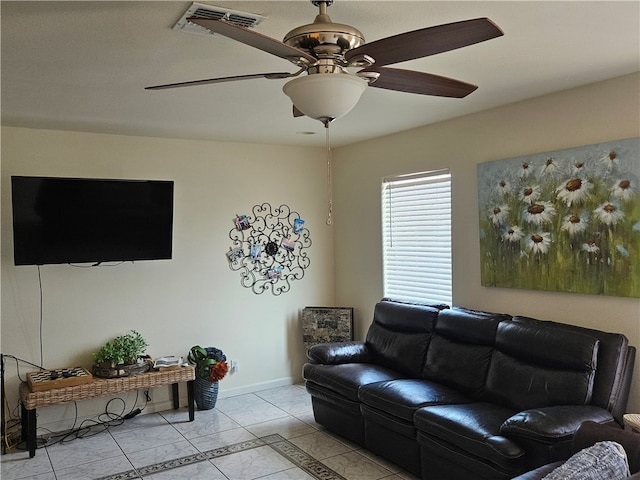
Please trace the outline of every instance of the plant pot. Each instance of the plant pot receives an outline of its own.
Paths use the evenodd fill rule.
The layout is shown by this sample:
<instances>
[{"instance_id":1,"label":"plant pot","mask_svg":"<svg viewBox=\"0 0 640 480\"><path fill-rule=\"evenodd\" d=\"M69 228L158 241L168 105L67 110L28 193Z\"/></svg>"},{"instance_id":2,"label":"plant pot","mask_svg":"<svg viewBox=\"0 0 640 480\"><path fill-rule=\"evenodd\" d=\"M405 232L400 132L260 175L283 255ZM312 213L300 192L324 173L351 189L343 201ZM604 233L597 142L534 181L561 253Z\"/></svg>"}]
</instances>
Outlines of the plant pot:
<instances>
[{"instance_id":1,"label":"plant pot","mask_svg":"<svg viewBox=\"0 0 640 480\"><path fill-rule=\"evenodd\" d=\"M219 381L212 381L198 377L196 376L194 386L194 394L196 406L200 410L209 410L214 408L216 404L218 395L219 385Z\"/></svg>"},{"instance_id":2,"label":"plant pot","mask_svg":"<svg viewBox=\"0 0 640 480\"><path fill-rule=\"evenodd\" d=\"M93 375L100 378L118 378L138 375L149 371L151 366L148 360L143 359L139 359L136 363L130 365L126 364L118 364L116 365L112 362L103 362L99 364L94 364L92 371Z\"/></svg>"}]
</instances>

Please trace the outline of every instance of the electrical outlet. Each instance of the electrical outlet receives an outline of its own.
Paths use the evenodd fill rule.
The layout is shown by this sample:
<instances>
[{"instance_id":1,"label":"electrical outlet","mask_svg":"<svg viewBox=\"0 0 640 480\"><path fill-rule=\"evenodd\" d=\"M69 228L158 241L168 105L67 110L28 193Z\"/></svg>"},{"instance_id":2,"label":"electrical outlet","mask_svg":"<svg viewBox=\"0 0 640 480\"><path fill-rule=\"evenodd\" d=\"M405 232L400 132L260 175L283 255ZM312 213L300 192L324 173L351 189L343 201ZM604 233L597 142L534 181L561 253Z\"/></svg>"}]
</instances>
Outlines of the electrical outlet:
<instances>
[{"instance_id":1,"label":"electrical outlet","mask_svg":"<svg viewBox=\"0 0 640 480\"><path fill-rule=\"evenodd\" d=\"M237 360L231 360L230 363L230 372L231 374L236 373L239 371L239 367L238 362Z\"/></svg>"}]
</instances>

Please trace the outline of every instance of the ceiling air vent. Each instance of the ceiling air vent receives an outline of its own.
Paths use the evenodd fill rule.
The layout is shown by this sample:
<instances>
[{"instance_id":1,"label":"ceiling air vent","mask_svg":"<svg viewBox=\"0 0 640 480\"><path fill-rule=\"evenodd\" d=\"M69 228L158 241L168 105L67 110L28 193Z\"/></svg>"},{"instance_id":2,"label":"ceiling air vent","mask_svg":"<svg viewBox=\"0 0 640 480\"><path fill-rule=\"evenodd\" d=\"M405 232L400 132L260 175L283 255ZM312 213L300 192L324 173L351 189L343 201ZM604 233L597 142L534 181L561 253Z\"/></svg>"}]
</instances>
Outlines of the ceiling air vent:
<instances>
[{"instance_id":1,"label":"ceiling air vent","mask_svg":"<svg viewBox=\"0 0 640 480\"><path fill-rule=\"evenodd\" d=\"M173 27L174 30L178 30L187 33L191 33L205 35L214 35L209 30L187 21L188 17L196 17L220 20L224 20L239 26L250 28L254 27L267 17L239 11L231 10L216 6L201 4L194 2Z\"/></svg>"}]
</instances>

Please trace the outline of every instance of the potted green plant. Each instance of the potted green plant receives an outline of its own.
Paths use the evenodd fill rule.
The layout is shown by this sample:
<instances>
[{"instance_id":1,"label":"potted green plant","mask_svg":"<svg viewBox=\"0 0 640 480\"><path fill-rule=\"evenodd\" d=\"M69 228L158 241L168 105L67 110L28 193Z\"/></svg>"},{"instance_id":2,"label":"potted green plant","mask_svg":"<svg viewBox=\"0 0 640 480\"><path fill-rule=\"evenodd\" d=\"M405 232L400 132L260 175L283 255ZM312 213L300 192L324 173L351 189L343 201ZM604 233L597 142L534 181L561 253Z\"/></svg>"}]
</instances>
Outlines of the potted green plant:
<instances>
[{"instance_id":1,"label":"potted green plant","mask_svg":"<svg viewBox=\"0 0 640 480\"><path fill-rule=\"evenodd\" d=\"M123 354L125 364L137 364L139 357L145 353L148 344L141 334L134 330L131 330L128 334L122 335L115 339Z\"/></svg>"},{"instance_id":2,"label":"potted green plant","mask_svg":"<svg viewBox=\"0 0 640 480\"><path fill-rule=\"evenodd\" d=\"M127 376L133 373L142 373L148 369L143 368L140 372L141 364L145 366L145 362L140 362L139 359L145 352L148 344L139 332L132 330L128 333L117 337L107 342L93 354L95 364L93 369L96 376L108 378Z\"/></svg>"}]
</instances>

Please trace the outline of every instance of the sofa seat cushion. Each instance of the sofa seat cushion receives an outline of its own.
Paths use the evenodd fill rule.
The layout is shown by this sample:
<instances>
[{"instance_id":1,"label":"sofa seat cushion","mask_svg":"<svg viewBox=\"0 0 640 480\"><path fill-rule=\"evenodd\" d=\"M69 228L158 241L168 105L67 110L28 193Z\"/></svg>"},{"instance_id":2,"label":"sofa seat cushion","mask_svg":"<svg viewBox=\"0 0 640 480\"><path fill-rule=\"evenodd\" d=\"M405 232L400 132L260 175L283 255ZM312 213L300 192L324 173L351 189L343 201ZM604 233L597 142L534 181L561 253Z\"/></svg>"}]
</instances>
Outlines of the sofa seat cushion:
<instances>
[{"instance_id":1,"label":"sofa seat cushion","mask_svg":"<svg viewBox=\"0 0 640 480\"><path fill-rule=\"evenodd\" d=\"M317 414L317 407L316 403L319 401L323 403L326 408L338 409L349 415L361 418L360 403L346 398L334 391L307 381L305 386L307 391L311 396L314 413Z\"/></svg>"},{"instance_id":2,"label":"sofa seat cushion","mask_svg":"<svg viewBox=\"0 0 640 480\"><path fill-rule=\"evenodd\" d=\"M412 379L396 379L362 386L359 391L359 400L370 409L378 410L388 415L400 418L412 424L414 414L417 409L427 405L448 404L463 404L472 402L468 397L446 386L428 380Z\"/></svg>"},{"instance_id":3,"label":"sofa seat cushion","mask_svg":"<svg viewBox=\"0 0 640 480\"><path fill-rule=\"evenodd\" d=\"M327 390L333 391L353 402L359 402L358 389L363 385L391 380L393 379L404 378L404 375L380 365L372 364L355 363L336 365L323 365L306 363L303 368L303 376L307 382L311 382L322 387Z\"/></svg>"},{"instance_id":4,"label":"sofa seat cushion","mask_svg":"<svg viewBox=\"0 0 640 480\"><path fill-rule=\"evenodd\" d=\"M443 405L423 407L416 411L414 418L415 428L427 437L431 437L437 443L452 445L472 456L484 459L498 466L503 471L516 471L521 467L524 450L513 441L500 434L500 426L516 412L510 408L490 403L472 403L464 405Z\"/></svg>"}]
</instances>

